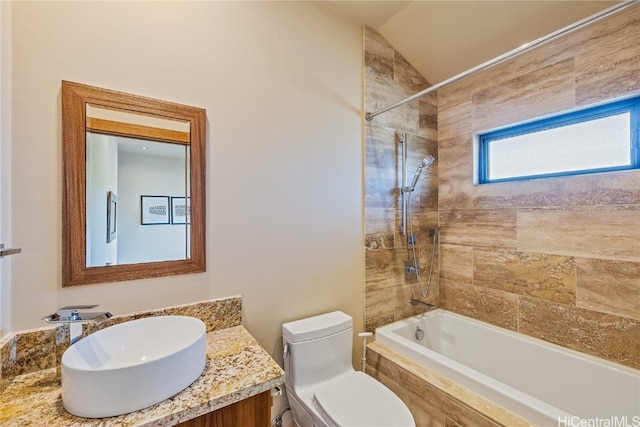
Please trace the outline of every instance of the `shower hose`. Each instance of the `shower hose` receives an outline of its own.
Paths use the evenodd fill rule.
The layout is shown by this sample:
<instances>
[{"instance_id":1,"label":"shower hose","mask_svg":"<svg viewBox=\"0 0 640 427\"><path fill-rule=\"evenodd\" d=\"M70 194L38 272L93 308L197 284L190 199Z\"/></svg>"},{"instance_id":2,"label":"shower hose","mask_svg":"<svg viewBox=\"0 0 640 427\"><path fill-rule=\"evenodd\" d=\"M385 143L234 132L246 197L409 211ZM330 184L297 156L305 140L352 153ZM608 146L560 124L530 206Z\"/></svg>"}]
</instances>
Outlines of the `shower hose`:
<instances>
[{"instance_id":1,"label":"shower hose","mask_svg":"<svg viewBox=\"0 0 640 427\"><path fill-rule=\"evenodd\" d=\"M420 281L420 269L418 264L418 260L416 252L416 242L413 227L413 217L411 205L411 193L408 193L408 199L407 204L409 220L409 232L412 239L411 243L414 266L416 277L416 285L420 298L426 298L430 288L432 278L438 233L437 227L432 236L432 246L430 266L427 282L424 291Z\"/></svg>"}]
</instances>

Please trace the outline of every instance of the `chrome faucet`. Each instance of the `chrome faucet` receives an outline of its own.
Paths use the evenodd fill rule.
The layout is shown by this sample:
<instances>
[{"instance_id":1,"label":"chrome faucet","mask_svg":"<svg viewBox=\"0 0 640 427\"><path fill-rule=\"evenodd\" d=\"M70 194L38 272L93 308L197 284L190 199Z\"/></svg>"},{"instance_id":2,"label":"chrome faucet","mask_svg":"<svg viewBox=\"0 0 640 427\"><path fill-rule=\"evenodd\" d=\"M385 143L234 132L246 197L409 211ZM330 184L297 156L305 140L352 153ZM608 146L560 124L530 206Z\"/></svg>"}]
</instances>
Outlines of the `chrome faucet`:
<instances>
[{"instance_id":1,"label":"chrome faucet","mask_svg":"<svg viewBox=\"0 0 640 427\"><path fill-rule=\"evenodd\" d=\"M99 305L79 305L77 306L66 306L59 309L53 314L42 318L45 322L54 324L65 323L69 324L70 344L74 343L82 337L82 323L92 323L96 325L99 325L112 317L112 314L108 312L88 312L80 311L94 308Z\"/></svg>"}]
</instances>

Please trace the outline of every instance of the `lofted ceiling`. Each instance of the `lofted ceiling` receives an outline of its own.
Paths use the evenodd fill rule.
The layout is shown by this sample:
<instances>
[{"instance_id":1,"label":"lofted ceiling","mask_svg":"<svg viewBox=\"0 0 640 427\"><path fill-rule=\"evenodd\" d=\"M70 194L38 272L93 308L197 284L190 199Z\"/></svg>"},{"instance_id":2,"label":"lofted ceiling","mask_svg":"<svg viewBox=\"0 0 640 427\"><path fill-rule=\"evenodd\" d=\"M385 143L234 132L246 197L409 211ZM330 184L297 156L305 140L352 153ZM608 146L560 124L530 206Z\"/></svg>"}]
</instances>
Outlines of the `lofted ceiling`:
<instances>
[{"instance_id":1,"label":"lofted ceiling","mask_svg":"<svg viewBox=\"0 0 640 427\"><path fill-rule=\"evenodd\" d=\"M517 0L511 1L460 1L456 0L440 1L327 1L321 2L335 11L360 24L364 24L376 30L415 68L432 84L436 84L537 39L620 3L620 1L583 1L579 0L561 1L550 0L542 1Z\"/></svg>"}]
</instances>

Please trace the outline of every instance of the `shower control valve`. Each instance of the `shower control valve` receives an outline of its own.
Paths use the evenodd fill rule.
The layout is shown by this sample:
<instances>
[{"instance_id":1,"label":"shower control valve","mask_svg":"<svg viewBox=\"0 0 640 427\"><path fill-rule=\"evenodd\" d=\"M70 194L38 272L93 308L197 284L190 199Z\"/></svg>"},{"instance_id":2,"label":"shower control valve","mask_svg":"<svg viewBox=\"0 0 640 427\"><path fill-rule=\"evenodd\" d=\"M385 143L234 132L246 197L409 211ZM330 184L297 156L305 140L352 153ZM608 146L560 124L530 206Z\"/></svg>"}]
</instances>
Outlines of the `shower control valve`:
<instances>
[{"instance_id":1,"label":"shower control valve","mask_svg":"<svg viewBox=\"0 0 640 427\"><path fill-rule=\"evenodd\" d=\"M420 273L421 269L419 268L417 268L413 265L405 265L405 272L410 275L415 275L418 273Z\"/></svg>"}]
</instances>

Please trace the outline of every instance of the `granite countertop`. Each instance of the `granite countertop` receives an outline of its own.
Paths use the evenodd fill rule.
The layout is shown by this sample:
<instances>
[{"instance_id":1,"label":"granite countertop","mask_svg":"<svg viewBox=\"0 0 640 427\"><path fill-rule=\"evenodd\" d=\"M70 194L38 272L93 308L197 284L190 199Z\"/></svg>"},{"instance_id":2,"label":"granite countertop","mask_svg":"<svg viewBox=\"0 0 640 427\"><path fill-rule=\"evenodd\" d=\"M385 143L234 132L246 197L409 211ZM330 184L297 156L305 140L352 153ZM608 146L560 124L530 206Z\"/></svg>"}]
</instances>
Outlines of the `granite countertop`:
<instances>
[{"instance_id":1,"label":"granite countertop","mask_svg":"<svg viewBox=\"0 0 640 427\"><path fill-rule=\"evenodd\" d=\"M18 426L41 426L44 422L49 427L96 426L104 427L147 426L172 426L271 389L284 383L284 372L248 332L243 326L236 326L207 333L207 362L204 372L194 383L178 394L146 409L115 417L92 419L77 417L65 411L62 403L60 378L55 368L47 369L14 377L0 395L0 423L3 427Z\"/></svg>"}]
</instances>

